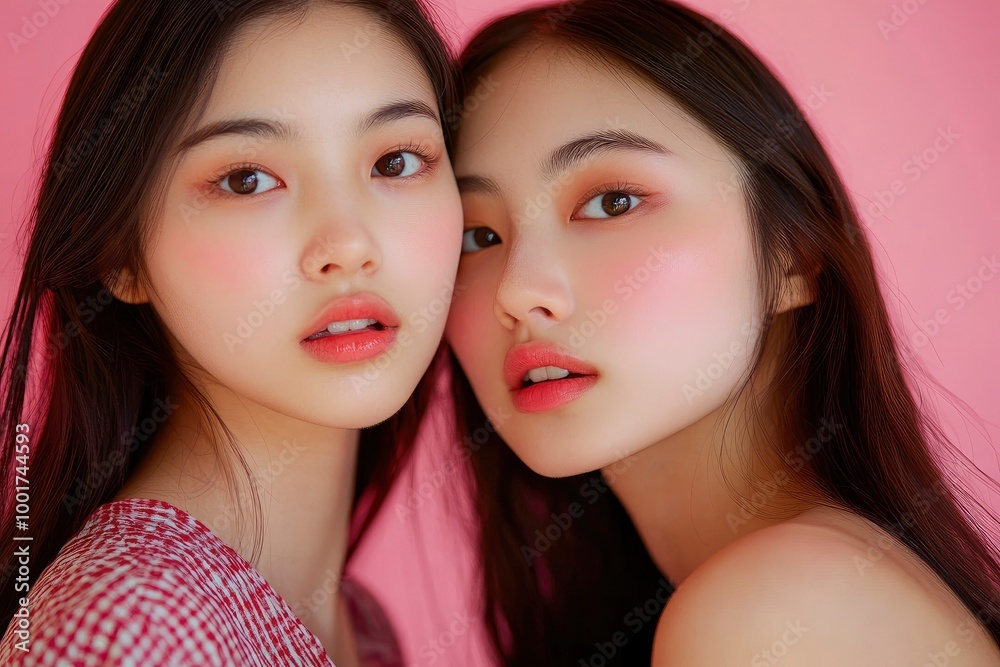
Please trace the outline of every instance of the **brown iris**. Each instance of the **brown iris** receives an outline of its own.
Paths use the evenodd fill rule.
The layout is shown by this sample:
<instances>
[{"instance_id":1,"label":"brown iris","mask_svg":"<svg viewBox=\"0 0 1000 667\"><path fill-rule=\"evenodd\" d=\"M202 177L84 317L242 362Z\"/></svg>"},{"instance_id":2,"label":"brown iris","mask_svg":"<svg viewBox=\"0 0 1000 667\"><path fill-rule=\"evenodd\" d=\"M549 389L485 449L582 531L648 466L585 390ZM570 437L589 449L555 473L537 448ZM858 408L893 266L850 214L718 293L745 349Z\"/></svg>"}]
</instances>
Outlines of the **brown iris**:
<instances>
[{"instance_id":1,"label":"brown iris","mask_svg":"<svg viewBox=\"0 0 1000 667\"><path fill-rule=\"evenodd\" d=\"M473 231L473 241L480 247L486 247L494 245L500 242L500 236L494 231L486 227L480 227Z\"/></svg>"},{"instance_id":2,"label":"brown iris","mask_svg":"<svg viewBox=\"0 0 1000 667\"><path fill-rule=\"evenodd\" d=\"M402 153L389 153L381 158L375 163L375 170L381 175L387 177L392 177L397 176L405 170L405 159Z\"/></svg>"},{"instance_id":3,"label":"brown iris","mask_svg":"<svg viewBox=\"0 0 1000 667\"><path fill-rule=\"evenodd\" d=\"M631 207L630 196L624 193L616 192L606 193L602 198L601 202L602 210L610 216L618 216L628 211Z\"/></svg>"},{"instance_id":4,"label":"brown iris","mask_svg":"<svg viewBox=\"0 0 1000 667\"><path fill-rule=\"evenodd\" d=\"M227 180L228 185L233 192L239 194L249 194L254 192L257 188L258 184L258 180L256 172L248 170L242 170L230 174Z\"/></svg>"}]
</instances>

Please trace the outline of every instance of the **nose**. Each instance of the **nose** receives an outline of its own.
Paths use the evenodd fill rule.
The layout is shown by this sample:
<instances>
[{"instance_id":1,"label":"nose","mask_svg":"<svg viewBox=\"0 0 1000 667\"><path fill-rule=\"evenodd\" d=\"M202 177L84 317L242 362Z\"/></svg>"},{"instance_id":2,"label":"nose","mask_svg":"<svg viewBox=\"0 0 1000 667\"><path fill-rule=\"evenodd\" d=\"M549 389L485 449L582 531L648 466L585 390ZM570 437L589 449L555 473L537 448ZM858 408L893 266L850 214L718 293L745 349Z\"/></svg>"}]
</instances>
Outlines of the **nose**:
<instances>
[{"instance_id":1,"label":"nose","mask_svg":"<svg viewBox=\"0 0 1000 667\"><path fill-rule=\"evenodd\" d=\"M356 274L371 275L377 271L382 261L379 245L366 221L369 217L357 207L342 206L338 210L326 209L325 218L313 234L303 251L300 262L302 274L307 278L321 281L333 275L352 276Z\"/></svg>"},{"instance_id":2,"label":"nose","mask_svg":"<svg viewBox=\"0 0 1000 667\"><path fill-rule=\"evenodd\" d=\"M494 312L499 322L512 332L520 326L534 325L544 327L566 320L574 311L573 294L568 276L557 252L549 251L553 240L538 235L521 235L511 243L498 285L494 306Z\"/></svg>"}]
</instances>

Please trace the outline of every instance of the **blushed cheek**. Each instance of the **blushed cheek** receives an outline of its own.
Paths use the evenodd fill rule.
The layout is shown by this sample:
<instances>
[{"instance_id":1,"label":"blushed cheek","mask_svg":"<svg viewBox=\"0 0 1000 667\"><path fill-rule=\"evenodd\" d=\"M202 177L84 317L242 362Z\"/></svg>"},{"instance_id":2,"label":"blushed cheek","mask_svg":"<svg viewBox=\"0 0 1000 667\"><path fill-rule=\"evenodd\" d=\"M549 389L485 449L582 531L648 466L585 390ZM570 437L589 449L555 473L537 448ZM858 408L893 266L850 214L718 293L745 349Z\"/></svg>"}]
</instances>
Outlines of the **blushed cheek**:
<instances>
[{"instance_id":1,"label":"blushed cheek","mask_svg":"<svg viewBox=\"0 0 1000 667\"><path fill-rule=\"evenodd\" d=\"M744 262L735 242L721 229L724 225L716 222L681 231L672 226L669 233L650 234L650 226L644 225L605 236L599 240L587 238L574 251L573 283L578 312L574 316L575 332L570 344L586 357L589 349L602 358L608 355L647 358L665 355L690 355L701 345L731 331L733 316L745 308L747 284Z\"/></svg>"},{"instance_id":2,"label":"blushed cheek","mask_svg":"<svg viewBox=\"0 0 1000 667\"><path fill-rule=\"evenodd\" d=\"M281 285L280 277L289 271L297 272L309 249L292 246L292 235L287 233L294 221L294 212L285 200L274 200L249 206L222 205L202 195L189 194L178 184L169 198L155 252L162 255L171 279L182 279L187 282L197 279L207 291L223 294L244 295L260 298Z\"/></svg>"},{"instance_id":3,"label":"blushed cheek","mask_svg":"<svg viewBox=\"0 0 1000 667\"><path fill-rule=\"evenodd\" d=\"M193 239L189 240L179 240L173 245L164 261L171 275L201 282L206 289L213 291L216 286L224 291L227 286L233 287L243 279L246 268L247 257L242 253L223 248L219 244Z\"/></svg>"},{"instance_id":4,"label":"blushed cheek","mask_svg":"<svg viewBox=\"0 0 1000 667\"><path fill-rule=\"evenodd\" d=\"M462 215L460 201L455 197L442 196L417 209L383 242L393 246L392 261L399 261L401 266L385 267L393 273L406 275L412 286L432 290L436 296L444 286L453 289L460 251L462 227Z\"/></svg>"},{"instance_id":5,"label":"blushed cheek","mask_svg":"<svg viewBox=\"0 0 1000 667\"><path fill-rule=\"evenodd\" d=\"M588 239L586 244L573 250L572 284L577 312L573 316L569 345L586 358L589 350L600 356L606 356L609 345L625 346L629 349L661 350L665 322L671 322L673 326L684 325L678 319L690 314L692 304L698 302L697 290L704 288L700 276L703 270L697 243L674 240L649 243L649 235L637 229L635 234L621 234L604 238L599 241Z\"/></svg>"},{"instance_id":6,"label":"blushed cheek","mask_svg":"<svg viewBox=\"0 0 1000 667\"><path fill-rule=\"evenodd\" d=\"M179 326L204 328L215 333L232 330L240 316L247 317L256 304L272 299L277 289L281 293L280 303L289 303L288 286L281 280L283 273L298 271L295 258L279 251L275 239L251 238L212 238L202 234L178 234L170 236L160 235L153 259L158 280L158 294Z\"/></svg>"},{"instance_id":7,"label":"blushed cheek","mask_svg":"<svg viewBox=\"0 0 1000 667\"><path fill-rule=\"evenodd\" d=\"M720 393L744 369L744 359L749 351L748 325L756 314L755 285L748 274L744 258L730 246L715 244L698 244L679 249L646 283L639 284L622 308L623 316L617 321L612 334L616 339L627 342L622 348L626 365L635 373L647 375L658 391L681 396L683 387L697 385L702 374L710 374Z\"/></svg>"},{"instance_id":8,"label":"blushed cheek","mask_svg":"<svg viewBox=\"0 0 1000 667\"><path fill-rule=\"evenodd\" d=\"M457 288L459 293L452 305L445 333L447 341L455 351L461 362L466 373L474 382L479 378L501 372L499 367L507 350L502 350L500 325L496 320L493 311L494 292L481 282L470 281L467 277L461 276Z\"/></svg>"}]
</instances>

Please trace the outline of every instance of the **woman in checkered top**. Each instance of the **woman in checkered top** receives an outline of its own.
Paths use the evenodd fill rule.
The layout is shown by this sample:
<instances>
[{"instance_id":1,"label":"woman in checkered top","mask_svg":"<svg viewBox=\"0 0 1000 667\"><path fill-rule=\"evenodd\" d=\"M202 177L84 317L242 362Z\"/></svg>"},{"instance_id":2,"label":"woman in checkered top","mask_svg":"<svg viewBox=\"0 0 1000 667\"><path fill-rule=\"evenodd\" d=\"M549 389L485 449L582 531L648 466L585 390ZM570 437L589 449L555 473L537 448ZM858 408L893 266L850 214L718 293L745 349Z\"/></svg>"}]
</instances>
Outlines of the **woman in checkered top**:
<instances>
[{"instance_id":1,"label":"woman in checkered top","mask_svg":"<svg viewBox=\"0 0 1000 667\"><path fill-rule=\"evenodd\" d=\"M1 664L148 665L349 665L398 663L384 618L360 585L340 575L408 453L429 394L429 368L437 357L444 318L423 315L448 302L460 251L462 214L440 123L453 91L445 48L415 0L121 0L111 7L81 55L57 121L40 185L22 277L2 350L3 546Z\"/></svg>"}]
</instances>

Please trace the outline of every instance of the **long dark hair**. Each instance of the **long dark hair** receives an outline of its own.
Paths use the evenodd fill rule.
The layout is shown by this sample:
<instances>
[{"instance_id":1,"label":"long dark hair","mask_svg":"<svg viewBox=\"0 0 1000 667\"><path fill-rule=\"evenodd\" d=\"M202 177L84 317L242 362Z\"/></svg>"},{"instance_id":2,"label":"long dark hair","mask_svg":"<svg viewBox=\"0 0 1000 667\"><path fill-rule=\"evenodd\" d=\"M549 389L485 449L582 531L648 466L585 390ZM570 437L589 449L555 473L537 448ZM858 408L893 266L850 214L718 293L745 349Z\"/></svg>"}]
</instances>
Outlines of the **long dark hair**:
<instances>
[{"instance_id":1,"label":"long dark hair","mask_svg":"<svg viewBox=\"0 0 1000 667\"><path fill-rule=\"evenodd\" d=\"M665 0L576 0L522 11L493 21L474 36L458 60L460 91L465 98L498 58L523 44L551 40L644 77L701 123L739 160L765 307L761 341L779 340L788 354L779 354L773 382L750 403L753 413L774 415L778 425L770 444L759 444L775 470L787 472L793 497L804 502L848 509L893 533L931 567L1000 645L1000 567L997 549L973 528L978 523L994 535L998 519L957 485L949 485L935 455L962 456L916 402L907 382L914 377L900 361L906 352L893 335L869 247L847 192L824 148L792 97L762 61L743 43L717 23L684 6ZM580 495L588 476L544 480L518 460L477 405L470 386L453 355L454 389L461 435L469 452L471 479L483 528L479 534L486 624L493 647L504 664L649 664L650 624L627 633L631 654L621 651L613 636L627 627L630 610L654 598L658 578L628 518L612 494L592 506L544 550L526 553ZM780 281L790 257L795 274L814 276L814 303L775 317ZM831 422L841 427L833 440L795 452ZM752 371L761 366L765 345L759 346ZM751 372L740 390L747 394L756 373ZM472 110L460 106L453 119Z\"/></svg>"},{"instance_id":2,"label":"long dark hair","mask_svg":"<svg viewBox=\"0 0 1000 667\"><path fill-rule=\"evenodd\" d=\"M3 521L0 527L0 628L8 625L21 593L14 592L16 515L30 507L31 561L29 582L34 580L98 505L114 496L147 450L160 422L168 418L179 386L202 414L234 440L206 399L179 371L164 328L149 304L131 305L115 299L101 280L124 267L145 277L141 251L148 234L148 185L162 172L164 157L212 85L225 45L242 26L263 17L300 18L312 0L121 0L109 9L82 53L61 106L30 221L30 235L22 274L0 356ZM427 373L409 402L391 419L361 433L350 557L408 456L433 385ZM370 12L405 44L424 68L437 95L440 113L453 107L455 89L448 52L418 0L328 0ZM236 446L232 448L247 474L251 472ZM29 377L34 400L26 407ZM30 459L17 458L30 449Z\"/></svg>"}]
</instances>

